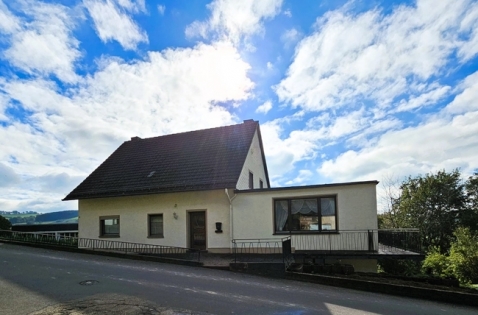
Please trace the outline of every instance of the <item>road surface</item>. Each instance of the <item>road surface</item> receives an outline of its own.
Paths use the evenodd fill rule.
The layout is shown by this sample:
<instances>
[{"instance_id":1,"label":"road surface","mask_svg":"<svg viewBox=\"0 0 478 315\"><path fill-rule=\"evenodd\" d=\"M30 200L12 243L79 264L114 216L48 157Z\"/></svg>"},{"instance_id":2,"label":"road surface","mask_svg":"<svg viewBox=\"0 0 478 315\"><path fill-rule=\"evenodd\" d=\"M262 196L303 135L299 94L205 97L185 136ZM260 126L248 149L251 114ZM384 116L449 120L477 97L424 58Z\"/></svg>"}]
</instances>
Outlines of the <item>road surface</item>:
<instances>
[{"instance_id":1,"label":"road surface","mask_svg":"<svg viewBox=\"0 0 478 315\"><path fill-rule=\"evenodd\" d=\"M196 267L191 267L58 251L0 243L0 314L104 314L272 314L279 315L292 314L296 315L315 314L414 314L427 315L448 314L452 315L467 314L478 315L478 309L442 303L372 293L280 279L274 279Z\"/></svg>"}]
</instances>

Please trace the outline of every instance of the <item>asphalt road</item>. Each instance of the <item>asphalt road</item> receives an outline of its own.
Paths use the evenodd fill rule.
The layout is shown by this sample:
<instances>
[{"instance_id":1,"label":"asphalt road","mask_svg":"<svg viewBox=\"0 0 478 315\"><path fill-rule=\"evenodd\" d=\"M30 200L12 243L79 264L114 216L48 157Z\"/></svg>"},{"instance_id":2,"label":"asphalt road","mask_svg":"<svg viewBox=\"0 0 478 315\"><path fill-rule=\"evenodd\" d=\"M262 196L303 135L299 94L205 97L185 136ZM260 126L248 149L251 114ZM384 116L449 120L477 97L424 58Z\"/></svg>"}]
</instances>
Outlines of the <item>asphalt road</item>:
<instances>
[{"instance_id":1,"label":"asphalt road","mask_svg":"<svg viewBox=\"0 0 478 315\"><path fill-rule=\"evenodd\" d=\"M217 270L99 256L57 251L0 243L0 314L56 314L107 314L105 308L110 309L112 314L291 314L299 315L306 314L434 314L478 314L478 309L447 304L371 293L286 280L272 279ZM102 305L102 311L89 312L85 301L96 306ZM143 307L143 312L129 312L123 309L128 306ZM63 312L58 311L59 305L63 305ZM85 285L79 284L89 280ZM153 311L157 305L158 312ZM149 309L151 313L144 310Z\"/></svg>"}]
</instances>

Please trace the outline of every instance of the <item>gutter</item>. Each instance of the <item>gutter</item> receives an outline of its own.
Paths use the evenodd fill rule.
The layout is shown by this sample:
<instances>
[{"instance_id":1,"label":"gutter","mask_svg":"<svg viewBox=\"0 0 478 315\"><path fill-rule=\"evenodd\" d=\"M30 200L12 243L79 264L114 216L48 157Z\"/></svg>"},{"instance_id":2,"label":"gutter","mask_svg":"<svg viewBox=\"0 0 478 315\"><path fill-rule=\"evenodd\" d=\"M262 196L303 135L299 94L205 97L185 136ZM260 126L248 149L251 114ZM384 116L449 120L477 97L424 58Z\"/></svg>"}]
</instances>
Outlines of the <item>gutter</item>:
<instances>
[{"instance_id":1,"label":"gutter","mask_svg":"<svg viewBox=\"0 0 478 315\"><path fill-rule=\"evenodd\" d=\"M225 188L225 193L229 201L230 207L230 249L232 254L232 240L234 239L233 228L233 207L232 202L236 197L237 196L236 194L231 198L230 196L227 188Z\"/></svg>"}]
</instances>

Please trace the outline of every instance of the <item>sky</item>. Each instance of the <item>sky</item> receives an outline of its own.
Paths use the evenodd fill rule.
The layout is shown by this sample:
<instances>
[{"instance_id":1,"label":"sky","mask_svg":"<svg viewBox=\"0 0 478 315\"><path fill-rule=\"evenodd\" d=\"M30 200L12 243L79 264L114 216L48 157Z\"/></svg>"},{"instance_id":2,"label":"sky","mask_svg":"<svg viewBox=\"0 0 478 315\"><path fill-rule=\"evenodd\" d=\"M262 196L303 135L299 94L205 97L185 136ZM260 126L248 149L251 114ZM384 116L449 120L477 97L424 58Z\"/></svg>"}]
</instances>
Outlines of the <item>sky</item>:
<instances>
[{"instance_id":1,"label":"sky","mask_svg":"<svg viewBox=\"0 0 478 315\"><path fill-rule=\"evenodd\" d=\"M277 187L399 178L459 168L465 178L478 169L478 1L454 0L385 1L363 0L350 1L314 0L223 0L203 1L103 0L65 1L0 0L0 210L49 212L77 208L77 201L60 201L113 152L122 143L134 136L148 137L234 124L250 119L259 120L272 187Z\"/></svg>"}]
</instances>

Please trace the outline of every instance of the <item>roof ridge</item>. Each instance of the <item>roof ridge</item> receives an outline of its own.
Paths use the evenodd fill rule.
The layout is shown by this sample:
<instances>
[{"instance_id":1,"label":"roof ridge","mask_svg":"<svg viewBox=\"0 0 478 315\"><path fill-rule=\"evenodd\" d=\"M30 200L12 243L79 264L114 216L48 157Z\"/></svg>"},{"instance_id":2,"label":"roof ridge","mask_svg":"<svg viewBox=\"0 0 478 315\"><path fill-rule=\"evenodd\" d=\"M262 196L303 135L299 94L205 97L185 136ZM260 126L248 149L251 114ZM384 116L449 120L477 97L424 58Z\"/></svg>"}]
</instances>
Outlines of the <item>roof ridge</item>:
<instances>
[{"instance_id":1,"label":"roof ridge","mask_svg":"<svg viewBox=\"0 0 478 315\"><path fill-rule=\"evenodd\" d=\"M194 133L213 130L216 129L226 128L236 126L244 125L250 123L254 123L258 124L260 122L251 119L249 120L244 120L244 122L230 125L221 126L202 129L179 132L170 134L166 134L152 137L142 138L136 136L131 138L131 140L127 140L126 142L130 141L145 140L156 139L156 138L172 136L180 135L184 135L190 133Z\"/></svg>"}]
</instances>

